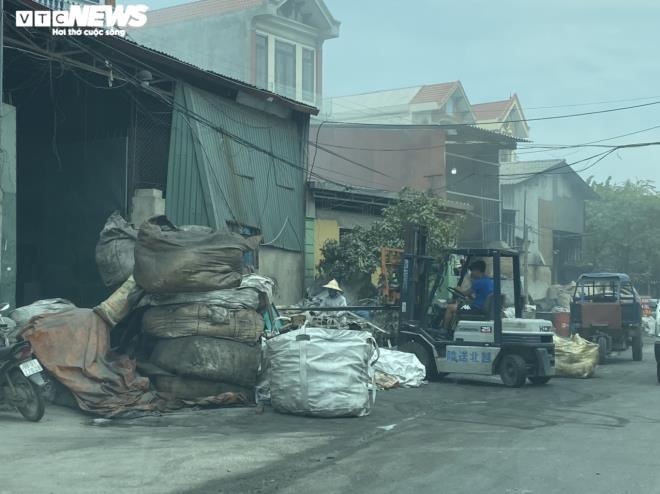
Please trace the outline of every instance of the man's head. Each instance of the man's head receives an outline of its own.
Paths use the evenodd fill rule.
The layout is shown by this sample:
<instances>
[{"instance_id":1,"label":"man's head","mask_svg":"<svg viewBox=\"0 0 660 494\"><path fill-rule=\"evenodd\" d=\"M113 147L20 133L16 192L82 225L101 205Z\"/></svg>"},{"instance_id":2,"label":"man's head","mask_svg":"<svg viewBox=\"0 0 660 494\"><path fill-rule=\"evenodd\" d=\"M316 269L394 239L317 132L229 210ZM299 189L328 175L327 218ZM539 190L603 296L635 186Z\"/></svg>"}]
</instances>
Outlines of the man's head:
<instances>
[{"instance_id":1,"label":"man's head","mask_svg":"<svg viewBox=\"0 0 660 494\"><path fill-rule=\"evenodd\" d=\"M330 298L335 298L339 295L339 291L332 289L328 289L328 294Z\"/></svg>"},{"instance_id":2,"label":"man's head","mask_svg":"<svg viewBox=\"0 0 660 494\"><path fill-rule=\"evenodd\" d=\"M472 262L469 268L472 278L479 278L484 276L486 269L486 263L482 260L479 260Z\"/></svg>"}]
</instances>

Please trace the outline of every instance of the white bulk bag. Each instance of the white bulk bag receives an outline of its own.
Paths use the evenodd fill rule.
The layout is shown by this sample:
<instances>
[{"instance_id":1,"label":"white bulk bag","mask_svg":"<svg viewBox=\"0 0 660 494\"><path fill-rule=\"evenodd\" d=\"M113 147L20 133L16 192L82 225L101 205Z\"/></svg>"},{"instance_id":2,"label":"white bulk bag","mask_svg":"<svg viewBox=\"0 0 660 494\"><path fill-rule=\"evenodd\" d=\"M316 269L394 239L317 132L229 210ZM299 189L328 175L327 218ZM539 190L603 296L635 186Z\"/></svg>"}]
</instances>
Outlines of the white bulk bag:
<instances>
[{"instance_id":1,"label":"white bulk bag","mask_svg":"<svg viewBox=\"0 0 660 494\"><path fill-rule=\"evenodd\" d=\"M414 354L381 348L379 358L375 365L375 370L394 377L398 380L400 387L420 387L424 381L426 373L426 368Z\"/></svg>"},{"instance_id":2,"label":"white bulk bag","mask_svg":"<svg viewBox=\"0 0 660 494\"><path fill-rule=\"evenodd\" d=\"M270 366L270 393L273 407L280 412L323 417L364 416L369 414L373 406L376 392L373 365L378 358L378 346L369 332L304 327L275 337L266 342L266 357Z\"/></svg>"}]
</instances>

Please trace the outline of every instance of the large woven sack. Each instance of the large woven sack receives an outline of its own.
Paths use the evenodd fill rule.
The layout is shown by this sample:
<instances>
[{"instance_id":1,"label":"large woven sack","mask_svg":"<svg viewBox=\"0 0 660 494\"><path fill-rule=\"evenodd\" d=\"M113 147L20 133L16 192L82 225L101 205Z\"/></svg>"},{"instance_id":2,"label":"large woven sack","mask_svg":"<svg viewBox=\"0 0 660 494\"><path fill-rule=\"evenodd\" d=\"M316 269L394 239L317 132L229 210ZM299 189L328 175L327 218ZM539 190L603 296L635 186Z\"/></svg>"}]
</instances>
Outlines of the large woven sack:
<instances>
[{"instance_id":1,"label":"large woven sack","mask_svg":"<svg viewBox=\"0 0 660 494\"><path fill-rule=\"evenodd\" d=\"M597 344L587 341L576 334L566 338L555 335L553 339L555 348L555 375L559 377L588 378L594 375L599 359L599 348Z\"/></svg>"},{"instance_id":2,"label":"large woven sack","mask_svg":"<svg viewBox=\"0 0 660 494\"><path fill-rule=\"evenodd\" d=\"M263 333L264 323L262 316L255 311L249 310L230 310L223 307L205 304L188 304L184 305L170 305L151 307L144 312L142 328L144 333L157 338L175 338L191 336L206 336L231 339L248 343L256 343Z\"/></svg>"},{"instance_id":3,"label":"large woven sack","mask_svg":"<svg viewBox=\"0 0 660 494\"><path fill-rule=\"evenodd\" d=\"M137 230L122 217L116 210L108 219L100 234L95 253L96 261L101 279L106 286L113 287L121 285L132 275L134 266L134 253L137 234Z\"/></svg>"},{"instance_id":4,"label":"large woven sack","mask_svg":"<svg viewBox=\"0 0 660 494\"><path fill-rule=\"evenodd\" d=\"M249 387L244 387L231 384L213 381L177 376L158 375L152 378L157 391L170 394L179 399L190 399L201 398L220 395L228 392L237 393L241 393L250 401L254 401L254 389Z\"/></svg>"},{"instance_id":5,"label":"large woven sack","mask_svg":"<svg viewBox=\"0 0 660 494\"><path fill-rule=\"evenodd\" d=\"M157 341L149 361L163 369L178 375L222 382L243 386L254 387L260 362L261 349L259 345L250 345L234 341L202 336L194 336L185 338L163 339Z\"/></svg>"},{"instance_id":6,"label":"large woven sack","mask_svg":"<svg viewBox=\"0 0 660 494\"><path fill-rule=\"evenodd\" d=\"M150 306L182 305L191 304L202 304L218 306L228 309L249 309L256 310L259 306L259 292L251 288L232 288L234 289L217 290L206 292L161 293L148 293L141 299L138 305L139 307Z\"/></svg>"},{"instance_id":7,"label":"large woven sack","mask_svg":"<svg viewBox=\"0 0 660 494\"><path fill-rule=\"evenodd\" d=\"M100 316L112 327L116 326L120 322L130 313L133 308L133 304L136 300L132 295L140 289L136 284L131 275L110 297L93 309Z\"/></svg>"},{"instance_id":8,"label":"large woven sack","mask_svg":"<svg viewBox=\"0 0 660 494\"><path fill-rule=\"evenodd\" d=\"M422 385L425 379L426 371L425 367L414 354L381 348L378 360L375 364L375 370L393 377L398 381L398 385L402 387L418 387Z\"/></svg>"},{"instance_id":9,"label":"large woven sack","mask_svg":"<svg viewBox=\"0 0 660 494\"><path fill-rule=\"evenodd\" d=\"M183 229L175 227L165 217L156 217L143 224L139 231L135 251L135 260L134 277L136 282L148 292L155 293L199 292L238 287L241 281L241 274L243 267L243 252L256 248L259 238L245 239L239 235L212 231L206 228L194 227Z\"/></svg>"},{"instance_id":10,"label":"large woven sack","mask_svg":"<svg viewBox=\"0 0 660 494\"><path fill-rule=\"evenodd\" d=\"M266 354L270 375L270 396L273 407L280 412L325 417L364 416L369 414L373 406L376 394L374 363L378 358L378 348L372 336L367 332L318 328L303 328L277 336L266 341Z\"/></svg>"}]
</instances>

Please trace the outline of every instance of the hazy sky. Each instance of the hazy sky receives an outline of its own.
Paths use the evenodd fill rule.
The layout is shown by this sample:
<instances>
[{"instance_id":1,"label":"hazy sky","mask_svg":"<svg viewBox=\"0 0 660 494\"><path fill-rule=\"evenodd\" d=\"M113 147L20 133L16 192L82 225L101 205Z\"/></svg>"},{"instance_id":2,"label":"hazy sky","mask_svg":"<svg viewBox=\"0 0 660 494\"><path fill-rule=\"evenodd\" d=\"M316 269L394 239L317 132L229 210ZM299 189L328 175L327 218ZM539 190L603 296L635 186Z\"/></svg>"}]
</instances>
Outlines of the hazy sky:
<instances>
[{"instance_id":1,"label":"hazy sky","mask_svg":"<svg viewBox=\"0 0 660 494\"><path fill-rule=\"evenodd\" d=\"M660 2L653 0L555 0L551 2L520 0L326 0L327 7L341 23L339 38L326 42L324 54L324 97L457 80L461 80L472 103L504 99L514 92L518 94L527 118L586 112L660 101L660 28ZM530 122L531 137L535 144L577 144L611 137L660 125L659 105L584 117ZM612 175L615 179L646 178L660 182L660 146L618 151L584 173L602 178ZM519 150L520 159L551 157L566 158L569 163L602 151L593 147L587 150L564 150L540 153L536 150ZM602 144L660 141L659 128ZM141 0L153 9L187 2L183 0ZM575 166L578 170L590 162Z\"/></svg>"}]
</instances>

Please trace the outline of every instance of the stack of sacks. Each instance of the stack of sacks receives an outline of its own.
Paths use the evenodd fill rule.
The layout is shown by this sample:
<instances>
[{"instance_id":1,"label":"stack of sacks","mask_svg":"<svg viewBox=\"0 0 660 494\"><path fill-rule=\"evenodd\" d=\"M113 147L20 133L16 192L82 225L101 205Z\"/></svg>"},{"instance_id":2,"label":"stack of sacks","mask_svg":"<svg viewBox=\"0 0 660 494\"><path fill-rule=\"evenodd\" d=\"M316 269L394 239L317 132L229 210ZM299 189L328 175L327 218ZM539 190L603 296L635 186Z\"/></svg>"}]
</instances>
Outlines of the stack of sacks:
<instances>
[{"instance_id":1,"label":"stack of sacks","mask_svg":"<svg viewBox=\"0 0 660 494\"><path fill-rule=\"evenodd\" d=\"M159 372L151 372L158 391L170 393L179 398L191 399L231 392L241 392L252 398L260 361L261 347L259 343L265 324L258 310L272 294L272 280L256 275L242 276L244 252L256 248L260 238L245 239L238 235L218 232L204 227L176 227L163 217L157 217L144 224L139 231L135 251L134 281L147 292L138 305L146 308L142 322L142 332L155 340L149 361Z\"/></svg>"}]
</instances>

